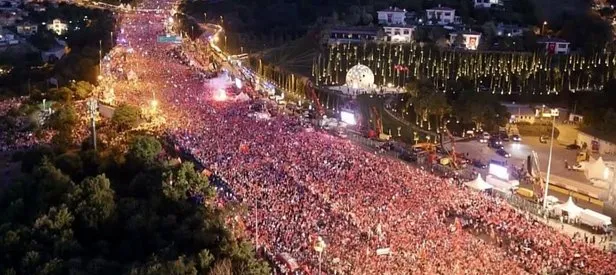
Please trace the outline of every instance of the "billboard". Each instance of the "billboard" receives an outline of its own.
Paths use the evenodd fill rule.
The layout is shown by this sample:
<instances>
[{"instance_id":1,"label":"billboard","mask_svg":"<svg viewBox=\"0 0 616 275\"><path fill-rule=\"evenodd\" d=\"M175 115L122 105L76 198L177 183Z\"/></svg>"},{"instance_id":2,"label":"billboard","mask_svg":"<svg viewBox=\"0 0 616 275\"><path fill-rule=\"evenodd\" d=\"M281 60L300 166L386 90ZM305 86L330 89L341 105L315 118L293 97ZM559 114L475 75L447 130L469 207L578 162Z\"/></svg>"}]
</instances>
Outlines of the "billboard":
<instances>
[{"instance_id":1,"label":"billboard","mask_svg":"<svg viewBox=\"0 0 616 275\"><path fill-rule=\"evenodd\" d=\"M354 113L353 113L346 111L341 111L340 114L340 120L349 125L356 125L357 123Z\"/></svg>"},{"instance_id":2,"label":"billboard","mask_svg":"<svg viewBox=\"0 0 616 275\"><path fill-rule=\"evenodd\" d=\"M163 35L157 37L157 42L160 43L172 43L179 44L182 42L182 38L178 36L174 35Z\"/></svg>"},{"instance_id":3,"label":"billboard","mask_svg":"<svg viewBox=\"0 0 616 275\"><path fill-rule=\"evenodd\" d=\"M489 166L488 172L489 174L494 176L503 180L509 180L509 175L506 167L504 166L493 163L490 163Z\"/></svg>"}]
</instances>

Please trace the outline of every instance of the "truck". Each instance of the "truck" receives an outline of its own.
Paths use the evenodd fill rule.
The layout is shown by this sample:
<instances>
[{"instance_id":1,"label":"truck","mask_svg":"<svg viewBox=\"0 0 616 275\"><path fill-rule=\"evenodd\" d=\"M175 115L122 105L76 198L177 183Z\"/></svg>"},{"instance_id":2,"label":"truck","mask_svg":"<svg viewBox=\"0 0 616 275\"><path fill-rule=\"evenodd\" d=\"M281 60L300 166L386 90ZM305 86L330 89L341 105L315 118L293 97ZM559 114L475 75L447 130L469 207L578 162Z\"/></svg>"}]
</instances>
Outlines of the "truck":
<instances>
[{"instance_id":1,"label":"truck","mask_svg":"<svg viewBox=\"0 0 616 275\"><path fill-rule=\"evenodd\" d=\"M612 232L612 226L611 217L602 214L588 209L583 209L578 216L579 224L585 225L592 228L597 231L604 233Z\"/></svg>"}]
</instances>

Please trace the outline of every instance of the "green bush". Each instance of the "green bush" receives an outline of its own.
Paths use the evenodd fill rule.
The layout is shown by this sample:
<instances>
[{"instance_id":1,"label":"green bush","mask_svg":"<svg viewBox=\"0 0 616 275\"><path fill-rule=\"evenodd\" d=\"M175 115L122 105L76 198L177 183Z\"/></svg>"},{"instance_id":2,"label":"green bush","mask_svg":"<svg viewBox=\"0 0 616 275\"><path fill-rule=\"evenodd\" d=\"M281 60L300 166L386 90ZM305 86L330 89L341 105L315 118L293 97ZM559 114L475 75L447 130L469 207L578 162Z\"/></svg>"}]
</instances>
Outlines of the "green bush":
<instances>
[{"instance_id":1,"label":"green bush","mask_svg":"<svg viewBox=\"0 0 616 275\"><path fill-rule=\"evenodd\" d=\"M518 123L517 125L518 129L520 135L525 136L543 136L541 135L549 136L551 135L551 131L552 129L551 125L537 124L522 123ZM559 134L559 132L558 128L554 128L554 138L558 138Z\"/></svg>"}]
</instances>

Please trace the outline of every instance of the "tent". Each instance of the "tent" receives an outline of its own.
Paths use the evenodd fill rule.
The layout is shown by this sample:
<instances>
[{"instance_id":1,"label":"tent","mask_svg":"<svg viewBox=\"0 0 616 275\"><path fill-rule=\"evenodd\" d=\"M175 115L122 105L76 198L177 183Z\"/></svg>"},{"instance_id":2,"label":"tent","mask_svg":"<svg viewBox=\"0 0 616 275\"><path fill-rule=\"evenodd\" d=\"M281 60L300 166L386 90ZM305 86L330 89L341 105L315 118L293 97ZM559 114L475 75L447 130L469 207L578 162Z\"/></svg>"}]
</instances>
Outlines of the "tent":
<instances>
[{"instance_id":1,"label":"tent","mask_svg":"<svg viewBox=\"0 0 616 275\"><path fill-rule=\"evenodd\" d=\"M595 161L590 163L586 166L585 175L588 179L592 179L607 180L609 177L609 169L605 164L601 156L600 158Z\"/></svg>"},{"instance_id":2,"label":"tent","mask_svg":"<svg viewBox=\"0 0 616 275\"><path fill-rule=\"evenodd\" d=\"M238 101L243 102L250 100L250 97L244 93L242 91L241 93L237 95L235 99Z\"/></svg>"},{"instance_id":3,"label":"tent","mask_svg":"<svg viewBox=\"0 0 616 275\"><path fill-rule=\"evenodd\" d=\"M517 189L519 185L519 181L515 180L503 180L492 175L487 175L486 178L486 182L494 187L493 188L493 189L506 193L511 193L511 191Z\"/></svg>"},{"instance_id":4,"label":"tent","mask_svg":"<svg viewBox=\"0 0 616 275\"><path fill-rule=\"evenodd\" d=\"M568 217L573 218L577 217L582 210L584 210L584 209L578 206L573 202L572 197L568 197L570 198L566 202L562 204L556 205L553 209L555 213L556 214L560 216L564 215L566 213Z\"/></svg>"},{"instance_id":5,"label":"tent","mask_svg":"<svg viewBox=\"0 0 616 275\"><path fill-rule=\"evenodd\" d=\"M481 177L482 176L478 174L477 178L471 181L465 183L466 186L474 190L480 191L484 191L492 188L492 185L489 184L484 181Z\"/></svg>"}]
</instances>

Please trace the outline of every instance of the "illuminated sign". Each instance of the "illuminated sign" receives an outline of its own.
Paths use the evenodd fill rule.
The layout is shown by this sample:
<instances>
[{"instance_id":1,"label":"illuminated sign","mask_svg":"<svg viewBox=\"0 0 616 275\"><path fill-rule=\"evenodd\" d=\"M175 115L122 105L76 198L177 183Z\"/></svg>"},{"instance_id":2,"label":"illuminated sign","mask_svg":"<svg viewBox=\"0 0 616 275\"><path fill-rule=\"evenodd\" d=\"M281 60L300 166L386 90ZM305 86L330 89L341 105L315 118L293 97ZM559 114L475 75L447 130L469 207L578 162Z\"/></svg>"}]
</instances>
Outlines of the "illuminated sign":
<instances>
[{"instance_id":1,"label":"illuminated sign","mask_svg":"<svg viewBox=\"0 0 616 275\"><path fill-rule=\"evenodd\" d=\"M505 180L509 180L509 175L506 167L504 166L493 163L490 163L489 166L489 171L488 169L489 174L501 179Z\"/></svg>"},{"instance_id":2,"label":"illuminated sign","mask_svg":"<svg viewBox=\"0 0 616 275\"><path fill-rule=\"evenodd\" d=\"M340 115L341 121L342 121L350 125L356 125L356 119L354 114L350 112L345 111L341 111Z\"/></svg>"}]
</instances>

